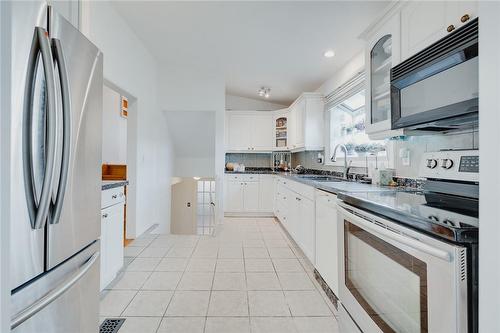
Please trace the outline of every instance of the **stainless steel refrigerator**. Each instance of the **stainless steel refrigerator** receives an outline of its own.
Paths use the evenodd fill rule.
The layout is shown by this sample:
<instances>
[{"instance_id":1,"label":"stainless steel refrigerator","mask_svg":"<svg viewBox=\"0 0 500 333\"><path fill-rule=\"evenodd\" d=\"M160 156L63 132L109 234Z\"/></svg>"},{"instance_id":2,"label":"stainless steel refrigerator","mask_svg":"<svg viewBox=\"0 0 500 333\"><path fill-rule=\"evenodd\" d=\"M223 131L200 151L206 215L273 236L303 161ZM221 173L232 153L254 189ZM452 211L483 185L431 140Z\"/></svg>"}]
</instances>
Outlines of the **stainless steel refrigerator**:
<instances>
[{"instance_id":1,"label":"stainless steel refrigerator","mask_svg":"<svg viewBox=\"0 0 500 333\"><path fill-rule=\"evenodd\" d=\"M11 82L12 88L10 167L11 173L10 202L10 229L11 253L10 257L11 305L11 329L16 333L98 332L99 284L99 253L100 221L103 57L99 49L65 19L43 1L15 2L11 4L12 38Z\"/></svg>"}]
</instances>

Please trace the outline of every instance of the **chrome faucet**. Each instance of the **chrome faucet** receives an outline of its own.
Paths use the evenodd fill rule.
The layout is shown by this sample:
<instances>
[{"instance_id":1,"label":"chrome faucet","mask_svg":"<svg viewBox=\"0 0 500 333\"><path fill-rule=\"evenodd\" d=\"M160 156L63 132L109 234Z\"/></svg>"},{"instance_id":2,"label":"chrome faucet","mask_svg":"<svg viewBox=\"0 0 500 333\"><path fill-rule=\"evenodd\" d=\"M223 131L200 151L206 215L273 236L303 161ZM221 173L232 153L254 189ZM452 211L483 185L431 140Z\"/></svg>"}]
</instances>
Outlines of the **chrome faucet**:
<instances>
[{"instance_id":1,"label":"chrome faucet","mask_svg":"<svg viewBox=\"0 0 500 333\"><path fill-rule=\"evenodd\" d=\"M347 149L345 145L343 144L337 144L334 149L333 152L331 159L332 162L336 162L337 158L337 151L339 147L343 150L345 155L344 162L344 168L343 177L344 179L348 179L347 175L348 171L347 153Z\"/></svg>"}]
</instances>

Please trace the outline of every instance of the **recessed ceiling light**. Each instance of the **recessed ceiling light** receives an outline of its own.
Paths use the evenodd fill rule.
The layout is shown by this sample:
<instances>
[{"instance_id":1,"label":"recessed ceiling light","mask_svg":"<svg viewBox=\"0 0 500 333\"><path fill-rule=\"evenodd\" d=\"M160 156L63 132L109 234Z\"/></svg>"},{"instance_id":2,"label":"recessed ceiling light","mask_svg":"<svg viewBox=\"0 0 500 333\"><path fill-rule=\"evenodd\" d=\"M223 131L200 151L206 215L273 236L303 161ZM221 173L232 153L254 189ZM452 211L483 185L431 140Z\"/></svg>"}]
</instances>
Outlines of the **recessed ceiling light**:
<instances>
[{"instance_id":1,"label":"recessed ceiling light","mask_svg":"<svg viewBox=\"0 0 500 333\"><path fill-rule=\"evenodd\" d=\"M261 97L269 98L270 97L270 93L271 89L266 87L261 87L258 91L258 95Z\"/></svg>"},{"instance_id":2,"label":"recessed ceiling light","mask_svg":"<svg viewBox=\"0 0 500 333\"><path fill-rule=\"evenodd\" d=\"M332 50L327 50L326 52L325 50L324 57L329 58L331 58L335 56L335 52Z\"/></svg>"}]
</instances>

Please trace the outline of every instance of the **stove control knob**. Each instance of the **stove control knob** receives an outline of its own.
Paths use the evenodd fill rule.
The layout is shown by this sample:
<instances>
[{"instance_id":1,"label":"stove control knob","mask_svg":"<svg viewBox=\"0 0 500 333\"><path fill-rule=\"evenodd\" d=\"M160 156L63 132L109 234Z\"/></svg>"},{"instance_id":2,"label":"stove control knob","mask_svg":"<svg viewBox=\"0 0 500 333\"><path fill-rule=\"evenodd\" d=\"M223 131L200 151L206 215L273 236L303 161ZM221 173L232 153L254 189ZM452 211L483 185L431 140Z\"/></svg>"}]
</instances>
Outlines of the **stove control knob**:
<instances>
[{"instance_id":1,"label":"stove control knob","mask_svg":"<svg viewBox=\"0 0 500 333\"><path fill-rule=\"evenodd\" d=\"M450 169L452 168L454 163L453 164L453 160L446 158L441 160L441 167L445 169Z\"/></svg>"},{"instance_id":2,"label":"stove control knob","mask_svg":"<svg viewBox=\"0 0 500 333\"><path fill-rule=\"evenodd\" d=\"M438 217L434 215L431 215L427 217L429 218L429 219L434 221L435 222L439 222L439 218Z\"/></svg>"},{"instance_id":3,"label":"stove control knob","mask_svg":"<svg viewBox=\"0 0 500 333\"><path fill-rule=\"evenodd\" d=\"M427 168L432 169L436 168L437 164L438 166L438 161L435 159L427 159Z\"/></svg>"}]
</instances>

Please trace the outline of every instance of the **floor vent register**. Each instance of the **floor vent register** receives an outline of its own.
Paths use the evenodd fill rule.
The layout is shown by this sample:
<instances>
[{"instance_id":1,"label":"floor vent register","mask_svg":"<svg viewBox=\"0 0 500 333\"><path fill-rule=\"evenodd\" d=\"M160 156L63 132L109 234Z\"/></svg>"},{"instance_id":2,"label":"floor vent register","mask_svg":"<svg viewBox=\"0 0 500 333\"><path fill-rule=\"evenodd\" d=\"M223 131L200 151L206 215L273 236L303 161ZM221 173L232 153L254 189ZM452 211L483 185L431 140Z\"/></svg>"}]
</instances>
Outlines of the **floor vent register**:
<instances>
[{"instance_id":1,"label":"floor vent register","mask_svg":"<svg viewBox=\"0 0 500 333\"><path fill-rule=\"evenodd\" d=\"M100 326L100 333L117 333L118 331L125 321L125 319L121 318L109 318L104 320Z\"/></svg>"}]
</instances>

